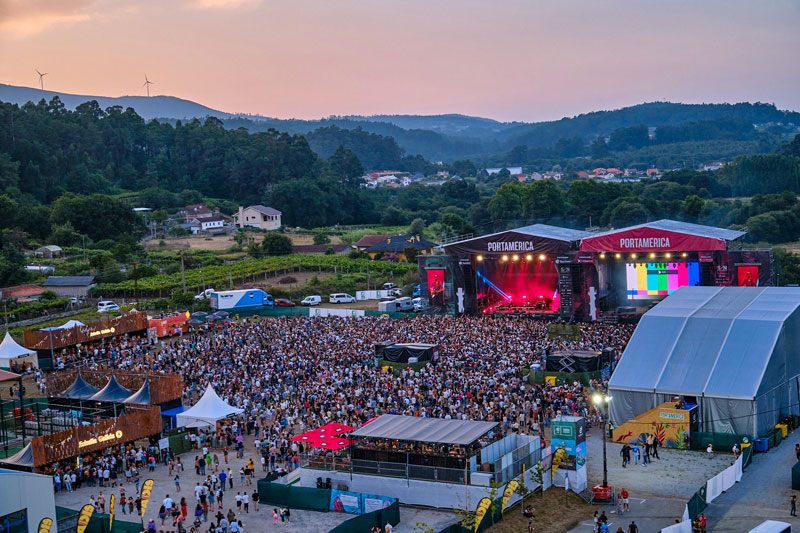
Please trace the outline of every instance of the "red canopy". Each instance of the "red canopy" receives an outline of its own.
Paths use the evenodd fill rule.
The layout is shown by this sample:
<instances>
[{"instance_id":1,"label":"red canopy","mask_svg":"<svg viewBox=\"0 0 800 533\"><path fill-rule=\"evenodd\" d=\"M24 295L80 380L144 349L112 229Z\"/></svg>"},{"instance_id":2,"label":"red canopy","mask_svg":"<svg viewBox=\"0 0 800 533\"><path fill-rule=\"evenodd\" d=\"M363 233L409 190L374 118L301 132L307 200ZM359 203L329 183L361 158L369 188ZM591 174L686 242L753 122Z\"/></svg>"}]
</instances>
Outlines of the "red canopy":
<instances>
[{"instance_id":1,"label":"red canopy","mask_svg":"<svg viewBox=\"0 0 800 533\"><path fill-rule=\"evenodd\" d=\"M298 436L294 437L290 440L295 441L308 442L313 446L315 441L328 440L332 441L336 440L337 436L344 434L355 429L354 427L344 425L336 423L330 423L319 428L308 431ZM338 449L336 448L329 448L329 446L320 446L329 449Z\"/></svg>"},{"instance_id":2,"label":"red canopy","mask_svg":"<svg viewBox=\"0 0 800 533\"><path fill-rule=\"evenodd\" d=\"M316 441L310 442L310 446L317 448L333 450L338 450L345 447L349 446L350 442L348 439L338 438L334 436L329 437L316 439Z\"/></svg>"}]
</instances>

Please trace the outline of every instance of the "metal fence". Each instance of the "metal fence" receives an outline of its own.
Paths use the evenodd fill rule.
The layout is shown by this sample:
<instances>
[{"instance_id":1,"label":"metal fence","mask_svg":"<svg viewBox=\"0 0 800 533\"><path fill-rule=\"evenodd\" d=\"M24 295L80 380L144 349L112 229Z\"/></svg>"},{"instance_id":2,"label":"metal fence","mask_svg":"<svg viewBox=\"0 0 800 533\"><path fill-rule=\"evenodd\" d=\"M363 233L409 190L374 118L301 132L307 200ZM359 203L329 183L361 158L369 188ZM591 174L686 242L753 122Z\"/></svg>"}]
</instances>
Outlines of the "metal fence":
<instances>
[{"instance_id":1,"label":"metal fence","mask_svg":"<svg viewBox=\"0 0 800 533\"><path fill-rule=\"evenodd\" d=\"M520 446L511 453L504 456L511 458L504 460L501 458L494 462L493 480L496 485L503 485L520 475L524 469L529 469L540 461L542 457L542 451L539 444L539 438L533 441Z\"/></svg>"},{"instance_id":2,"label":"metal fence","mask_svg":"<svg viewBox=\"0 0 800 533\"><path fill-rule=\"evenodd\" d=\"M374 475L431 481L436 481L450 483L457 483L464 484L466 475L467 479L469 474L465 469L457 469L409 464L379 461L361 460L356 459L352 461L352 469L353 473Z\"/></svg>"}]
</instances>

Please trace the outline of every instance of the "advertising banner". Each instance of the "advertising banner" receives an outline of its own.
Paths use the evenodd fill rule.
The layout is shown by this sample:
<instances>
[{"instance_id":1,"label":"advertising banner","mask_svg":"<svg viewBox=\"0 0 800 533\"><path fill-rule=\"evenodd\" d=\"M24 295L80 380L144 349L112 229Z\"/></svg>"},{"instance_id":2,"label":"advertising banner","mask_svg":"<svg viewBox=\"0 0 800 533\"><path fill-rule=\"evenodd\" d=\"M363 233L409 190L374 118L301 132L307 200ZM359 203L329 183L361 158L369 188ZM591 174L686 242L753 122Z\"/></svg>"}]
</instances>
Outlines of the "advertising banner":
<instances>
[{"instance_id":1,"label":"advertising banner","mask_svg":"<svg viewBox=\"0 0 800 533\"><path fill-rule=\"evenodd\" d=\"M150 499L154 483L154 480L150 479L145 480L142 486L141 497L141 515L143 519L146 509Z\"/></svg>"},{"instance_id":2,"label":"advertising banner","mask_svg":"<svg viewBox=\"0 0 800 533\"><path fill-rule=\"evenodd\" d=\"M335 512L342 512L350 514L361 514L361 499L359 493L350 492L338 490L331 490L331 500L330 509Z\"/></svg>"},{"instance_id":3,"label":"advertising banner","mask_svg":"<svg viewBox=\"0 0 800 533\"><path fill-rule=\"evenodd\" d=\"M95 510L94 506L88 504L83 506L79 513L77 525L76 533L85 533L86 529Z\"/></svg>"},{"instance_id":4,"label":"advertising banner","mask_svg":"<svg viewBox=\"0 0 800 533\"><path fill-rule=\"evenodd\" d=\"M395 500L394 498L383 496L375 495L361 494L362 509L363 513L368 513L389 507Z\"/></svg>"},{"instance_id":5,"label":"advertising banner","mask_svg":"<svg viewBox=\"0 0 800 533\"><path fill-rule=\"evenodd\" d=\"M514 493L519 487L519 482L515 480L510 480L507 484L503 492L502 502L501 509L501 513L503 512L510 499Z\"/></svg>"},{"instance_id":6,"label":"advertising banner","mask_svg":"<svg viewBox=\"0 0 800 533\"><path fill-rule=\"evenodd\" d=\"M475 522L474 526L474 530L476 533L484 517L488 511L492 503L491 498L485 497L480 500L476 509Z\"/></svg>"},{"instance_id":7,"label":"advertising banner","mask_svg":"<svg viewBox=\"0 0 800 533\"><path fill-rule=\"evenodd\" d=\"M51 518L45 517L40 522L38 528L38 533L50 533L52 527L53 521Z\"/></svg>"}]
</instances>

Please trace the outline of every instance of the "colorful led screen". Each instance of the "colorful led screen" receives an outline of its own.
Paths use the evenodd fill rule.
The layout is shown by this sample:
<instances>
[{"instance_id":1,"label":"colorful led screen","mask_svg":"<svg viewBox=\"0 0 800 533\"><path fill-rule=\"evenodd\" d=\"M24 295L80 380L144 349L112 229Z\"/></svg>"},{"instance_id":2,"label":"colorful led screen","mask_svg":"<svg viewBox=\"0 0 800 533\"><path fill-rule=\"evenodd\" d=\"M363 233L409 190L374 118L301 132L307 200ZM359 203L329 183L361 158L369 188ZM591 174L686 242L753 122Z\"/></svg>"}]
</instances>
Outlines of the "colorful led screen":
<instances>
[{"instance_id":1,"label":"colorful led screen","mask_svg":"<svg viewBox=\"0 0 800 533\"><path fill-rule=\"evenodd\" d=\"M700 285L700 265L696 262L683 262L679 263L626 263L627 289L627 299L649 299L667 296L682 286L693 286Z\"/></svg>"}]
</instances>

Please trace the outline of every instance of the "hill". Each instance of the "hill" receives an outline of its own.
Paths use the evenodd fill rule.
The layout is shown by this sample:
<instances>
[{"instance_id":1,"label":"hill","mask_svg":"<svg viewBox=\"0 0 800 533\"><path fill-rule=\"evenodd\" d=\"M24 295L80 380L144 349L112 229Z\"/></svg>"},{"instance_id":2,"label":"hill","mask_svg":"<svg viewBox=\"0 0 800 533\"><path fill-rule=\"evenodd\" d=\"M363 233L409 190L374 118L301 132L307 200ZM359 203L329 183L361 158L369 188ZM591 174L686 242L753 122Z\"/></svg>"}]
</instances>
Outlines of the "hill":
<instances>
[{"instance_id":1,"label":"hill","mask_svg":"<svg viewBox=\"0 0 800 533\"><path fill-rule=\"evenodd\" d=\"M84 102L96 100L102 109L114 106L120 106L124 109L131 107L135 109L138 115L147 120L163 117L175 119L200 118L211 116L223 119L232 117L232 114L222 112L192 101L170 96L155 96L149 97L135 96L110 97L87 95L79 95L31 88L0 84L0 101L17 104L21 106L30 101L36 103L43 99L49 102L54 96L58 96L68 110L73 110Z\"/></svg>"}]
</instances>

